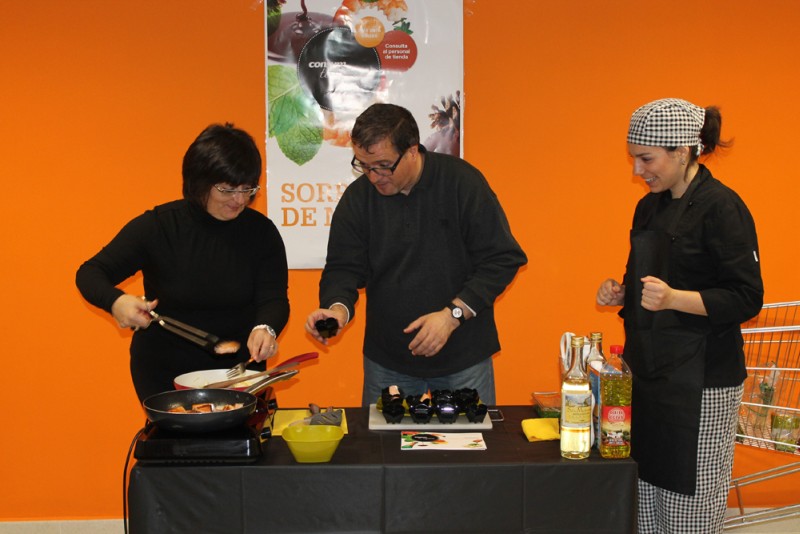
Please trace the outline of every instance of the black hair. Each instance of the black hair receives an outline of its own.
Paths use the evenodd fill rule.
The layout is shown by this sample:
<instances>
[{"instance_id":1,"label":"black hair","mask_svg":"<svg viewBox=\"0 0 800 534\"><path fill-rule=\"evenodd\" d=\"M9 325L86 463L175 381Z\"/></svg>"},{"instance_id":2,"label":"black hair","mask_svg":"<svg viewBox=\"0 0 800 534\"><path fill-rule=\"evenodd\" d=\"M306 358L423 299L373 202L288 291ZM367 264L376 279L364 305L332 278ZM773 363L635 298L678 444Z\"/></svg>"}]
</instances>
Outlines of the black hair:
<instances>
[{"instance_id":1,"label":"black hair","mask_svg":"<svg viewBox=\"0 0 800 534\"><path fill-rule=\"evenodd\" d=\"M367 149L387 138L390 139L397 152L402 155L411 147L419 144L420 140L418 126L412 114L405 108L393 104L379 103L370 106L356 119L351 134L351 140L354 145Z\"/></svg>"},{"instance_id":2,"label":"black hair","mask_svg":"<svg viewBox=\"0 0 800 534\"><path fill-rule=\"evenodd\" d=\"M252 137L245 131L234 127L231 123L213 124L204 129L190 146L184 156L182 169L183 179L183 195L185 199L204 208L212 187L216 184L224 183L231 187L256 187L262 170L262 161L260 153Z\"/></svg>"},{"instance_id":3,"label":"black hair","mask_svg":"<svg viewBox=\"0 0 800 534\"><path fill-rule=\"evenodd\" d=\"M720 111L717 106L710 106L705 109L705 117L703 126L700 133L700 138L702 145L702 152L698 154L696 147L691 147L689 159L690 162L696 161L700 155L707 155L711 154L718 148L728 148L733 144L732 140L722 140L721 136L722 120ZM679 147L667 147L666 150L673 151Z\"/></svg>"}]
</instances>

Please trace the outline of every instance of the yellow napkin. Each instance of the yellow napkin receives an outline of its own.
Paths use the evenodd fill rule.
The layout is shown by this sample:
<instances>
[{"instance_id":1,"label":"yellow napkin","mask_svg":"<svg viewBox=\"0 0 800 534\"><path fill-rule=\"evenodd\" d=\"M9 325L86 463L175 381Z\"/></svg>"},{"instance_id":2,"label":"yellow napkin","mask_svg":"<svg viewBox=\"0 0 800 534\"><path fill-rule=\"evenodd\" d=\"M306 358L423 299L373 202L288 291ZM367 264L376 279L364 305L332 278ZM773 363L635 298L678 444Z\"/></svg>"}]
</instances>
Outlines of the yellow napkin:
<instances>
[{"instance_id":1,"label":"yellow napkin","mask_svg":"<svg viewBox=\"0 0 800 534\"><path fill-rule=\"evenodd\" d=\"M280 436L283 430L292 423L299 421L311 416L310 410L306 409L278 409L275 414L273 421L272 436ZM343 409L342 416L342 422L341 427L345 434L348 433L346 413Z\"/></svg>"},{"instance_id":2,"label":"yellow napkin","mask_svg":"<svg viewBox=\"0 0 800 534\"><path fill-rule=\"evenodd\" d=\"M529 442L549 440L555 440L560 438L559 427L559 418L532 418L521 421L522 429Z\"/></svg>"}]
</instances>

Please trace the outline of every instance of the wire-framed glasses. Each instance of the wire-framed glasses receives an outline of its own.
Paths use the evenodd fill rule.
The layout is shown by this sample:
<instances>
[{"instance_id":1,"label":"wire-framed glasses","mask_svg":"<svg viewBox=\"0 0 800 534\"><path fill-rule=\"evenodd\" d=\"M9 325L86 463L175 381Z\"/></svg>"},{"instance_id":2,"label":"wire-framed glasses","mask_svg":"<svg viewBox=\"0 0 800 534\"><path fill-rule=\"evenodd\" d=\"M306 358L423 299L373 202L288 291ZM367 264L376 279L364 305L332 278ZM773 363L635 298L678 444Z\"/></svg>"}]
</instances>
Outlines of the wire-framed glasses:
<instances>
[{"instance_id":1,"label":"wire-framed glasses","mask_svg":"<svg viewBox=\"0 0 800 534\"><path fill-rule=\"evenodd\" d=\"M371 167L364 164L357 160L355 156L352 157L351 164L352 168L358 172L365 174L372 172L381 176L391 176L398 166L405 153L403 151L392 166L383 166Z\"/></svg>"},{"instance_id":2,"label":"wire-framed glasses","mask_svg":"<svg viewBox=\"0 0 800 534\"><path fill-rule=\"evenodd\" d=\"M260 186L256 185L257 186L251 188L237 189L231 189L222 187L220 184L215 184L213 187L223 195L227 197L232 197L238 194L241 194L245 196L252 197L260 190Z\"/></svg>"}]
</instances>

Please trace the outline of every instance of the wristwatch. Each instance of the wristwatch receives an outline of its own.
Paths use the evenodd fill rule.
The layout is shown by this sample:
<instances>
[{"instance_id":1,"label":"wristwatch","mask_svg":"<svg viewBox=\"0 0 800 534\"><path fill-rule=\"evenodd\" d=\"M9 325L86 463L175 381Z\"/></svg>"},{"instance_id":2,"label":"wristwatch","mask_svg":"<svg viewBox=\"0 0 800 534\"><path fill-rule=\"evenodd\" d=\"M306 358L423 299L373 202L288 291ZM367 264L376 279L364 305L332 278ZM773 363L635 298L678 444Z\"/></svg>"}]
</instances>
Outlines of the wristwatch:
<instances>
[{"instance_id":1,"label":"wristwatch","mask_svg":"<svg viewBox=\"0 0 800 534\"><path fill-rule=\"evenodd\" d=\"M465 321L464 312L462 308L456 305L451 302L447 306L451 311L451 316L459 321L460 324L463 324Z\"/></svg>"},{"instance_id":2,"label":"wristwatch","mask_svg":"<svg viewBox=\"0 0 800 534\"><path fill-rule=\"evenodd\" d=\"M271 335L273 338L277 339L277 335L274 329L270 326L266 324L262 324L254 327L252 330L263 329L267 331L269 335Z\"/></svg>"}]
</instances>

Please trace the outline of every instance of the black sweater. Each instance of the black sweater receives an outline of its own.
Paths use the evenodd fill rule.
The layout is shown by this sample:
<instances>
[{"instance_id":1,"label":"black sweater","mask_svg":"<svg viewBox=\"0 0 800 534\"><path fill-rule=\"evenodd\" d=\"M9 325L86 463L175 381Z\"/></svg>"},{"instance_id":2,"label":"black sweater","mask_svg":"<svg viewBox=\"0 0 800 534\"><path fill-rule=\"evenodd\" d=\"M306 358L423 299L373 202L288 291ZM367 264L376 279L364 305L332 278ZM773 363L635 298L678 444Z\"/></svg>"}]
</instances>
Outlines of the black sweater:
<instances>
[{"instance_id":1,"label":"black sweater","mask_svg":"<svg viewBox=\"0 0 800 534\"><path fill-rule=\"evenodd\" d=\"M288 274L284 244L274 224L262 214L248 208L232 221L220 221L182 199L155 207L129 222L108 245L79 268L76 279L77 286L88 302L110 313L113 302L124 292L115 286L141 270L146 297L159 300L157 311L227 339L239 340L244 348L233 358L222 358L205 353L202 349L164 331L154 323L147 329L136 332L131 347L133 381L140 396L172 387L172 380L177 374L207 368L222 368L249 357L245 344L250 331L257 324L269 324L279 333L288 321Z\"/></svg>"},{"instance_id":2,"label":"black sweater","mask_svg":"<svg viewBox=\"0 0 800 534\"><path fill-rule=\"evenodd\" d=\"M383 366L411 376L428 377L442 376L465 369L491 356L500 348L494 317L493 303L528 259L511 233L508 222L497 198L480 171L459 158L426 151L421 178L408 195L381 196L365 177L361 176L347 188L333 215L326 262L320 284L320 303L325 308L337 301L347 305L352 318L359 288L366 288L367 299L364 355ZM407 347L416 333L404 334L403 329L420 316L442 309L456 297L460 298L478 314L456 329L445 346L435 357L413 357Z\"/></svg>"},{"instance_id":3,"label":"black sweater","mask_svg":"<svg viewBox=\"0 0 800 534\"><path fill-rule=\"evenodd\" d=\"M666 282L674 289L699 291L708 315L704 317L681 314L687 323L709 324L712 332L707 342L704 387L730 387L740 385L746 376L740 324L757 315L763 303L763 284L761 276L759 251L755 223L746 205L735 192L714 178L705 166L701 165L695 179L699 182L677 227L670 256L670 277ZM673 202L670 191L656 194L650 193L639 201L634 215L633 229L666 230L678 203ZM626 273L626 287L632 287Z\"/></svg>"}]
</instances>

